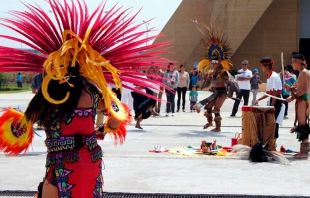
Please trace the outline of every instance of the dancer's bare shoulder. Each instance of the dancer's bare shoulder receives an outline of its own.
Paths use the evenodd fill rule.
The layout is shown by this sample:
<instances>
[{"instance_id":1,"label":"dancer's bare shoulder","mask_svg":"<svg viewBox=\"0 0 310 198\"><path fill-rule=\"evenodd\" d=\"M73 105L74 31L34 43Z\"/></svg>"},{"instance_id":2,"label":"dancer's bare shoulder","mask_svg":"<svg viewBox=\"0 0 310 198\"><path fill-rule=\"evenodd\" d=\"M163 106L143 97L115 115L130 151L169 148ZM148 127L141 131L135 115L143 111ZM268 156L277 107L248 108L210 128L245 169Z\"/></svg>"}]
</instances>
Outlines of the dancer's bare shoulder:
<instances>
[{"instance_id":1,"label":"dancer's bare shoulder","mask_svg":"<svg viewBox=\"0 0 310 198\"><path fill-rule=\"evenodd\" d=\"M301 71L300 72L298 79L298 83L301 84L306 84L310 85L310 71L306 70L308 69L304 69Z\"/></svg>"}]
</instances>

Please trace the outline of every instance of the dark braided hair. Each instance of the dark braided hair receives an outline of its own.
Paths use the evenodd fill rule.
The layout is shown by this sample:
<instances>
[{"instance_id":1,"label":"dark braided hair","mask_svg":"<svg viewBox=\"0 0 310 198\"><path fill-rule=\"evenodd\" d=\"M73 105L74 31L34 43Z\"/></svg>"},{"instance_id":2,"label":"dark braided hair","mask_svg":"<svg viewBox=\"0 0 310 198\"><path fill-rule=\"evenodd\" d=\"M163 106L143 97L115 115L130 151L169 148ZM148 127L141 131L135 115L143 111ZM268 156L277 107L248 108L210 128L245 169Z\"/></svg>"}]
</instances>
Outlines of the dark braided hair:
<instances>
[{"instance_id":1,"label":"dark braided hair","mask_svg":"<svg viewBox=\"0 0 310 198\"><path fill-rule=\"evenodd\" d=\"M30 102L25 112L27 119L33 122L40 120L47 120L50 113L53 109L58 109L59 115L64 115L70 113L72 113L77 106L81 95L84 90L91 95L97 88L93 85L84 77L80 75L79 70L79 66L77 63L75 67L69 67L68 71L67 76L69 76L68 82L60 83L56 80L52 80L49 82L47 90L51 98L57 100L61 100L66 97L67 92L71 92L68 100L61 104L56 105L51 103L44 98L41 88L39 90L37 94L33 98ZM69 83L73 85L73 87L70 86Z\"/></svg>"}]
</instances>

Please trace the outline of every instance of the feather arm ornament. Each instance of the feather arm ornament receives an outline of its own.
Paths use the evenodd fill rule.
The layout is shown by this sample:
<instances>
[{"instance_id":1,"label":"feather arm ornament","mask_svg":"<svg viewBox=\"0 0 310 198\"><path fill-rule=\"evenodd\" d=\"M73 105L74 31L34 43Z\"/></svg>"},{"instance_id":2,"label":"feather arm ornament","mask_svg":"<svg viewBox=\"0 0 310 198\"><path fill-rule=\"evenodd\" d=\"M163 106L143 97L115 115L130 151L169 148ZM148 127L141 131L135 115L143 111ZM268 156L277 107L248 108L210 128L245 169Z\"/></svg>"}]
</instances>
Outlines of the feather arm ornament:
<instances>
[{"instance_id":1,"label":"feather arm ornament","mask_svg":"<svg viewBox=\"0 0 310 198\"><path fill-rule=\"evenodd\" d=\"M34 135L33 123L27 120L23 113L13 108L9 107L1 111L2 115L0 117L0 150L11 155L17 155L22 152L26 152L33 139Z\"/></svg>"}]
</instances>

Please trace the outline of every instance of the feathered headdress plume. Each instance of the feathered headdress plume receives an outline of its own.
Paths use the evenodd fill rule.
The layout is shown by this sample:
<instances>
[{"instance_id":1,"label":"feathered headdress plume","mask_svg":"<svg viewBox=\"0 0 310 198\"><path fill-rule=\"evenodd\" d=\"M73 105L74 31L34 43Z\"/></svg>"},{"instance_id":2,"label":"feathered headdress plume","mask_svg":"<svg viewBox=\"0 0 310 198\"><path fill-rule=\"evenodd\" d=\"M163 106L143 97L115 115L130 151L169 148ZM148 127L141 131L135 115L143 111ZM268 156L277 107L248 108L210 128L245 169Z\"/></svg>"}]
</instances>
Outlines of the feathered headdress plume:
<instances>
[{"instance_id":1,"label":"feathered headdress plume","mask_svg":"<svg viewBox=\"0 0 310 198\"><path fill-rule=\"evenodd\" d=\"M11 11L10 14L15 18L2 19L1 25L6 27L20 34L24 39L6 35L0 35L0 37L18 42L23 44L38 52L36 53L8 47L0 46L0 72L28 72L35 73L46 72L41 88L43 95L50 103L57 104L63 103L68 99L70 92L61 100L56 100L50 97L47 87L51 80L59 81L59 83L67 83L72 86L68 81L69 78L75 78L68 73L68 67L75 67L78 63L81 75L95 82L102 91L105 104L109 113L114 117L121 121L127 120L127 112L120 102L108 87L108 84L114 84L116 88L122 89L122 82L133 83L145 87L150 86L150 82L156 84L162 84L157 81L141 77L142 73L136 70L138 68L150 66L150 62L156 62L152 65L159 67L171 62L160 55L168 52L168 48L169 42L165 42L148 45L146 43L156 38L157 36L145 37L146 33L155 30L152 28L142 31L138 31L139 27L144 25L150 21L143 21L143 23L134 24L133 21L138 13L129 16L130 8L123 11L119 8L115 6L110 10L106 12L105 7L106 3L102 3L97 7L93 13L89 13L87 5L84 1L74 0L69 1L47 0L50 6L50 13L47 13L37 5L23 4L27 7L28 11ZM113 102L118 105L119 111L114 111L112 107ZM130 89L131 87L123 86ZM56 21L55 25L52 21Z\"/></svg>"},{"instance_id":2,"label":"feathered headdress plume","mask_svg":"<svg viewBox=\"0 0 310 198\"><path fill-rule=\"evenodd\" d=\"M281 154L276 151L268 151L264 149L262 144L257 144L252 148L246 145L238 144L234 146L231 152L235 154L234 155L241 159L248 159L252 161L253 162L267 162L269 158L274 160L281 164L286 165L290 165L290 163L285 156ZM254 147L254 151L253 149Z\"/></svg>"},{"instance_id":3,"label":"feathered headdress plume","mask_svg":"<svg viewBox=\"0 0 310 198\"><path fill-rule=\"evenodd\" d=\"M210 27L202 23L198 23L197 21L193 21L196 27L199 31L201 35L205 49L205 58L199 62L198 69L204 73L204 74L208 74L208 70L209 70L213 59L215 59L219 61L222 67L222 72L219 73L219 75L229 70L233 65L231 61L230 60L231 54L232 56L231 48L229 47L230 43L227 38L223 31L221 31L211 26Z\"/></svg>"}]
</instances>

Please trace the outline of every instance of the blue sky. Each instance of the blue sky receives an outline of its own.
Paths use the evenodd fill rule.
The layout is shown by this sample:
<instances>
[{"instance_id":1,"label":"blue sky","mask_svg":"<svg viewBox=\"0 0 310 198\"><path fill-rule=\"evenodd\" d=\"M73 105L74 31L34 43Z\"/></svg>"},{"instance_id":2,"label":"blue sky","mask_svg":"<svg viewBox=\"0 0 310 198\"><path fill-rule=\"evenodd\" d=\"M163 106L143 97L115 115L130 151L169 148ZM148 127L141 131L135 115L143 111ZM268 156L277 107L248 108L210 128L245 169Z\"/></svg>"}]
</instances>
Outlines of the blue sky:
<instances>
[{"instance_id":1,"label":"blue sky","mask_svg":"<svg viewBox=\"0 0 310 198\"><path fill-rule=\"evenodd\" d=\"M138 23L154 18L149 24L150 25L143 27L146 28L155 27L157 31L149 34L149 36L159 33L180 4L182 0L108 0L106 4L106 10L108 10L116 4L119 6L123 6L124 9L133 7L132 8L133 13L137 12L141 7L142 9L135 21ZM48 12L49 10L49 4L44 0L1 0L0 14L0 18L11 18L7 11L13 10L24 11L26 8L21 2L34 4L35 3ZM10 41L0 38L0 44L4 46L19 48L27 48L19 43ZM103 0L85 0L91 13ZM11 35L21 38L19 35L8 29L6 27L0 26L0 34Z\"/></svg>"}]
</instances>

